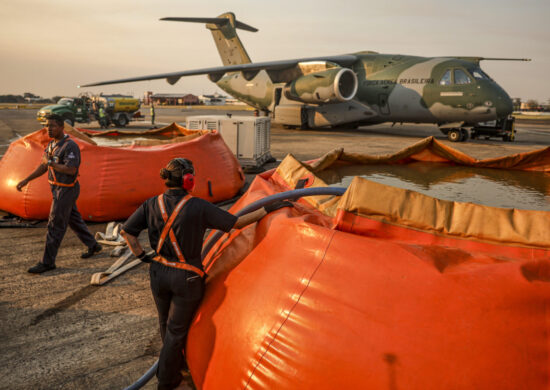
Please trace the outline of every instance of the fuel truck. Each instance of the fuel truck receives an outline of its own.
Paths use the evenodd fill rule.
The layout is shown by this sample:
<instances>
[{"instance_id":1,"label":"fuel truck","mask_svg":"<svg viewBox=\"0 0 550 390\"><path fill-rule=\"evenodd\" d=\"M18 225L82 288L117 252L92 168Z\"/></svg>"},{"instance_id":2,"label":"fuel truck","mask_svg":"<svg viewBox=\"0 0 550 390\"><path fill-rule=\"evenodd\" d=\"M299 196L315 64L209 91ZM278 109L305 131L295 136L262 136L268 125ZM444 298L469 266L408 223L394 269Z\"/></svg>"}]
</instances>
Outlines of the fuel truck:
<instances>
[{"instance_id":1,"label":"fuel truck","mask_svg":"<svg viewBox=\"0 0 550 390\"><path fill-rule=\"evenodd\" d=\"M130 121L135 120L140 116L140 100L127 96L118 96L100 95L96 96L63 97L55 104L42 107L37 113L37 120L41 123L45 123L48 115L53 114L57 114L61 116L65 122L72 126L76 123L88 123L92 120L97 119L99 107L103 107L107 116L108 124L112 123L120 127L126 126Z\"/></svg>"},{"instance_id":2,"label":"fuel truck","mask_svg":"<svg viewBox=\"0 0 550 390\"><path fill-rule=\"evenodd\" d=\"M123 127L133 120L140 116L140 100L132 97L124 97L116 96L100 95L92 99L96 108L96 114L101 105L107 113L108 123L113 123L119 127Z\"/></svg>"}]
</instances>

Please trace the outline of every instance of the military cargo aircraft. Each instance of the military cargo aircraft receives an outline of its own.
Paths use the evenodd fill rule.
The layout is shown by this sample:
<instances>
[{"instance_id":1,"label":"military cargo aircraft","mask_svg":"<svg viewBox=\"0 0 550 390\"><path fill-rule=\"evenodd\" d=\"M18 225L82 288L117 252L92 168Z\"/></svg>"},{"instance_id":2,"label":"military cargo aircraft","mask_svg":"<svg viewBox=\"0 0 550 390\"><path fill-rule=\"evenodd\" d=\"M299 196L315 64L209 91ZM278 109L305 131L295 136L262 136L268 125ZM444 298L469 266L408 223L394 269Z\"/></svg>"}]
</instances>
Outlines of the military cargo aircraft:
<instances>
[{"instance_id":1,"label":"military cargo aircraft","mask_svg":"<svg viewBox=\"0 0 550 390\"><path fill-rule=\"evenodd\" d=\"M232 12L228 12L214 18L169 17L160 19L164 21L195 22L204 23L211 32L224 66L99 82L82 85L86 87L158 79L165 79L173 86L181 77L205 74L222 89L234 97L270 115L274 122L292 128L353 127L389 122L435 123L451 141L463 141L470 135L497 135L507 141L513 141L513 129L508 118L512 111L512 101L506 92L479 67L480 60L529 60L525 59L470 57L424 57L388 54L366 51L349 54L264 62L252 62L237 34L237 29L254 32L259 30L237 20ZM492 120L495 124L487 127Z\"/></svg>"}]
</instances>

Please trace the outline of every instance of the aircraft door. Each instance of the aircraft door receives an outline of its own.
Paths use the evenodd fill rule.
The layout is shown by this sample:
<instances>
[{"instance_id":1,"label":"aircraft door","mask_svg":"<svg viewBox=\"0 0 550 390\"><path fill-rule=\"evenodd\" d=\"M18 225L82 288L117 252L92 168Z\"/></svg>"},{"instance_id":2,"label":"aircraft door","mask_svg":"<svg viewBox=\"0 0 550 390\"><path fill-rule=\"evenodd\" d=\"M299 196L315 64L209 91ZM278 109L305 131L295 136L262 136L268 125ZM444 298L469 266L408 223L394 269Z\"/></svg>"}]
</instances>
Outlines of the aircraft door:
<instances>
[{"instance_id":1,"label":"aircraft door","mask_svg":"<svg viewBox=\"0 0 550 390\"><path fill-rule=\"evenodd\" d=\"M380 113L382 115L388 115L390 114L390 110L388 102L388 95L386 94L379 94L379 100L378 98Z\"/></svg>"}]
</instances>

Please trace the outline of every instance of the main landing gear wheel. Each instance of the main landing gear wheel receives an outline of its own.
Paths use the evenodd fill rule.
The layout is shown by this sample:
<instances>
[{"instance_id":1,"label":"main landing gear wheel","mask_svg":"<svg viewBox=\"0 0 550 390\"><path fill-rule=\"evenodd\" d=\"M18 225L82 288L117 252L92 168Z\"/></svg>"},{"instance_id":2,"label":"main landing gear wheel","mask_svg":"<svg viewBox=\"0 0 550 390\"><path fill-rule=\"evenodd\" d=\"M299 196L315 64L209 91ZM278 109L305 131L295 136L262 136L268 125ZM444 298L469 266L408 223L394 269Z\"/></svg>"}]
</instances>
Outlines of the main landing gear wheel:
<instances>
[{"instance_id":1,"label":"main landing gear wheel","mask_svg":"<svg viewBox=\"0 0 550 390\"><path fill-rule=\"evenodd\" d=\"M461 129L452 129L447 133L448 139L452 142L459 142L461 141L463 137Z\"/></svg>"},{"instance_id":2,"label":"main landing gear wheel","mask_svg":"<svg viewBox=\"0 0 550 390\"><path fill-rule=\"evenodd\" d=\"M65 119L64 117L64 122L68 124L72 127L74 124L74 120L72 118L68 117L66 117Z\"/></svg>"}]
</instances>

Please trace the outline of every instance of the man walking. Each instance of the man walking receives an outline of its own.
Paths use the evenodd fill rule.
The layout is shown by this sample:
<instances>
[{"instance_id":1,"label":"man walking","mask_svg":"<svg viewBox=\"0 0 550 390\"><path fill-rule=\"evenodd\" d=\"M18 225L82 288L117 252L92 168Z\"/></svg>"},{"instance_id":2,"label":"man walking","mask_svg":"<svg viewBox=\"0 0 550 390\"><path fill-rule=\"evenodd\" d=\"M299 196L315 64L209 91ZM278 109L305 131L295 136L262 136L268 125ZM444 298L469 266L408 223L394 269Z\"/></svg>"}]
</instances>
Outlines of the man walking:
<instances>
[{"instance_id":1,"label":"man walking","mask_svg":"<svg viewBox=\"0 0 550 390\"><path fill-rule=\"evenodd\" d=\"M48 171L48 181L50 185L53 199L48 220L46 242L43 259L34 266L28 269L28 273L42 273L56 268L55 261L59 247L69 225L78 237L88 248L80 257L88 258L102 249L88 229L76 207L76 201L79 195L80 189L77 179L80 162L80 150L77 144L64 133L64 122L61 116L54 114L47 117L47 126L48 135L52 139L46 148L41 164L26 178L17 184L18 192L31 181L41 176Z\"/></svg>"},{"instance_id":2,"label":"man walking","mask_svg":"<svg viewBox=\"0 0 550 390\"><path fill-rule=\"evenodd\" d=\"M201 257L203 238L207 228L216 229L228 232L233 228L239 229L258 220L270 212L279 208L292 205L288 202L279 202L240 217L235 216L203 199L191 197L189 193L194 188L194 168L191 161L183 158L177 158L170 161L167 166L160 171L161 178L165 180L167 190L157 197L150 198L131 215L124 225L121 233L134 254L143 261L151 263L149 272L152 292L158 311L161 337L163 341L157 374L159 390L170 390L176 388L182 380L181 370L186 368L186 361L183 354L188 331L195 312L204 294L204 273ZM152 248L156 248L156 254L146 254L137 238L143 229L148 229L149 242Z\"/></svg>"}]
</instances>

